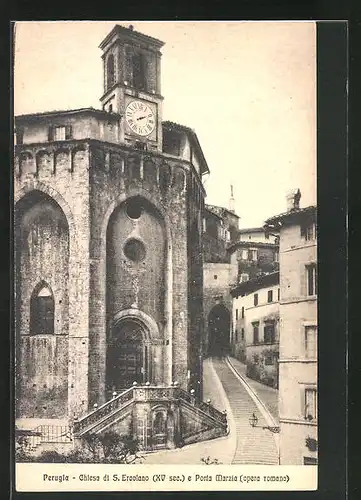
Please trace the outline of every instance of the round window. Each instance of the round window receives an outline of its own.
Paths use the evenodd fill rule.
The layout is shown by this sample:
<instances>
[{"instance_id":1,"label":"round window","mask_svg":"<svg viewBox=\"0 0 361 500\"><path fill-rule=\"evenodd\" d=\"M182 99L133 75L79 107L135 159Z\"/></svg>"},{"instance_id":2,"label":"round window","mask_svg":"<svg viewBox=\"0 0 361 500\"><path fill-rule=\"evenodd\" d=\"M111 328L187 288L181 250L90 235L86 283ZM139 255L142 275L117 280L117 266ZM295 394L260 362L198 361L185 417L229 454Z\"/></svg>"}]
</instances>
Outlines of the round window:
<instances>
[{"instance_id":1,"label":"round window","mask_svg":"<svg viewBox=\"0 0 361 500\"><path fill-rule=\"evenodd\" d=\"M135 262L140 262L138 261L144 260L146 254L146 250L144 245L140 240L133 238L128 240L125 244L124 249L124 253L127 258Z\"/></svg>"},{"instance_id":2,"label":"round window","mask_svg":"<svg viewBox=\"0 0 361 500\"><path fill-rule=\"evenodd\" d=\"M136 198L135 198L128 200L126 203L126 214L132 219L136 219L140 218L141 215L143 210L143 207L140 199Z\"/></svg>"}]
</instances>

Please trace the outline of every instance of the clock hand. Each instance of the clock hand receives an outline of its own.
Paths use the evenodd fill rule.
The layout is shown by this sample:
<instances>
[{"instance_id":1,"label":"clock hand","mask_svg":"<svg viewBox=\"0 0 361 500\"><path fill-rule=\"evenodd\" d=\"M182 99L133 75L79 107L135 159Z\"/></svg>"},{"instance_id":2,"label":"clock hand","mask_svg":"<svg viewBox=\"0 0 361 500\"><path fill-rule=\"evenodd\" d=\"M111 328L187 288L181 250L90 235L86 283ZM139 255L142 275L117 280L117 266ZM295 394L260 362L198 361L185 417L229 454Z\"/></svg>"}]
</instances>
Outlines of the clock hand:
<instances>
[{"instance_id":1,"label":"clock hand","mask_svg":"<svg viewBox=\"0 0 361 500\"><path fill-rule=\"evenodd\" d=\"M147 117L145 116L147 115L137 118L137 121L141 120Z\"/></svg>"}]
</instances>

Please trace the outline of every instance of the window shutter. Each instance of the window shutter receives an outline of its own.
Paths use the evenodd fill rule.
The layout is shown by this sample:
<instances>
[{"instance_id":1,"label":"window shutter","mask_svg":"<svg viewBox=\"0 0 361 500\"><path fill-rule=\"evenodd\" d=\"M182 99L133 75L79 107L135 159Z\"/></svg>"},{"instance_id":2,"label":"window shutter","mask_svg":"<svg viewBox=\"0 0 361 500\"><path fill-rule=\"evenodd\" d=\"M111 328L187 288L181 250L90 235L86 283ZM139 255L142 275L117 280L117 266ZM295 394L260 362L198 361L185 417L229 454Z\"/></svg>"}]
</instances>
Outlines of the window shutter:
<instances>
[{"instance_id":1,"label":"window shutter","mask_svg":"<svg viewBox=\"0 0 361 500\"><path fill-rule=\"evenodd\" d=\"M304 238L305 238L306 234L306 226L305 224L301 224L300 229L301 237Z\"/></svg>"},{"instance_id":2,"label":"window shutter","mask_svg":"<svg viewBox=\"0 0 361 500\"><path fill-rule=\"evenodd\" d=\"M66 125L65 136L66 140L71 139L72 137L72 129L71 125Z\"/></svg>"},{"instance_id":3,"label":"window shutter","mask_svg":"<svg viewBox=\"0 0 361 500\"><path fill-rule=\"evenodd\" d=\"M53 126L49 126L48 133L48 139L49 141L53 141L54 139L54 128Z\"/></svg>"}]
</instances>

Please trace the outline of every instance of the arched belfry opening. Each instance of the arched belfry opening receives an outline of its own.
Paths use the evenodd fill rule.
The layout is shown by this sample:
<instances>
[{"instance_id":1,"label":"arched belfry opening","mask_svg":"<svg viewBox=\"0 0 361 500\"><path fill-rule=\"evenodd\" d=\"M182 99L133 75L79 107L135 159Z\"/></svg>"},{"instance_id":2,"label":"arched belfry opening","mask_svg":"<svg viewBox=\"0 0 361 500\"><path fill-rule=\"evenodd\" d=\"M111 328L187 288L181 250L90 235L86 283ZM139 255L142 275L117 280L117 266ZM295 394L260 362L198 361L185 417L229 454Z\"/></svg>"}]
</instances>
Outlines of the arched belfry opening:
<instances>
[{"instance_id":1,"label":"arched belfry opening","mask_svg":"<svg viewBox=\"0 0 361 500\"><path fill-rule=\"evenodd\" d=\"M230 312L223 304L216 304L210 312L208 316L208 354L214 356L222 356L228 354L230 345L229 341L230 331Z\"/></svg>"},{"instance_id":2,"label":"arched belfry opening","mask_svg":"<svg viewBox=\"0 0 361 500\"><path fill-rule=\"evenodd\" d=\"M107 80L107 90L108 90L114 85L115 81L115 69L114 58L113 54L108 55L107 63L107 67L106 65L107 72L106 76Z\"/></svg>"}]
</instances>

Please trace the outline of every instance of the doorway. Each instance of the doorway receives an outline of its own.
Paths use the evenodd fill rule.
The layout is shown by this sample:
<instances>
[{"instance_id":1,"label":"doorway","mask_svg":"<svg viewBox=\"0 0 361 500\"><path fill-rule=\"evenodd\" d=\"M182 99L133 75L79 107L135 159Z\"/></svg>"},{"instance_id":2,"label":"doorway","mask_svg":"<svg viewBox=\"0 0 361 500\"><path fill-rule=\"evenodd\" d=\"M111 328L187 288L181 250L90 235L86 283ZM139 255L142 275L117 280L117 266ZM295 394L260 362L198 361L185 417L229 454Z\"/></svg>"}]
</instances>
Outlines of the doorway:
<instances>
[{"instance_id":1,"label":"doorway","mask_svg":"<svg viewBox=\"0 0 361 500\"><path fill-rule=\"evenodd\" d=\"M143 325L132 319L126 319L116 324L113 328L111 341L108 348L108 387L113 391L120 392L132 386L135 381L138 385L146 382L148 373L147 364L148 366L148 347L144 341L145 335L145 330Z\"/></svg>"}]
</instances>

